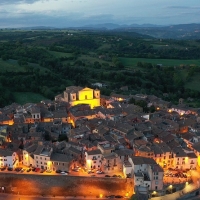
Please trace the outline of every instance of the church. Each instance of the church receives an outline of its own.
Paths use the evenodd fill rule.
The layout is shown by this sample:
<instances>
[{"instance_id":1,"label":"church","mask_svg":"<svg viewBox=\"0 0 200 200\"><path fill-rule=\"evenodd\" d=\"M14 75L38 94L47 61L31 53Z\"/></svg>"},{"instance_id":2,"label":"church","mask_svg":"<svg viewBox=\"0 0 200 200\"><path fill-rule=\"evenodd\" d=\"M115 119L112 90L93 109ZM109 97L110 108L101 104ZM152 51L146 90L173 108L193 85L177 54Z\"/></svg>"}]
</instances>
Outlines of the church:
<instances>
[{"instance_id":1,"label":"church","mask_svg":"<svg viewBox=\"0 0 200 200\"><path fill-rule=\"evenodd\" d=\"M71 107L79 104L89 104L92 110L95 107L100 106L100 90L96 89L94 90L90 88L84 87L86 88L84 88L77 86L68 86L70 87L66 87L66 89L62 94L58 95L55 97L55 101L64 101L69 103Z\"/></svg>"}]
</instances>

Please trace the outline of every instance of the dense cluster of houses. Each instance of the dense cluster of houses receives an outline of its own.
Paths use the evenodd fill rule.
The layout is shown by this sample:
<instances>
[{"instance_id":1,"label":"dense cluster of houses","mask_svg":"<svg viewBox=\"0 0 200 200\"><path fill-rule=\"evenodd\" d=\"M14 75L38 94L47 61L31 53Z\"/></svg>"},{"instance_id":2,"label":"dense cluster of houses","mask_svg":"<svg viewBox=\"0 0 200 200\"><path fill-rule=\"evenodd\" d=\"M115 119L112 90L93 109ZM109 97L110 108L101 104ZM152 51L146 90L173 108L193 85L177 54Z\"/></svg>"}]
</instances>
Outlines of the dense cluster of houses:
<instances>
[{"instance_id":1,"label":"dense cluster of houses","mask_svg":"<svg viewBox=\"0 0 200 200\"><path fill-rule=\"evenodd\" d=\"M72 86L67 88L63 93L55 97L55 101L46 100L36 104L30 103L23 105L13 104L0 109L0 167L6 166L14 168L21 164L47 170L55 170L69 171L79 166L83 166L90 170L100 170L108 174L112 174L123 173L125 177L134 179L135 186L138 190L155 191L162 191L164 171L170 168L182 170L189 169L195 169L200 163L200 110L188 107L181 103L175 106L153 95L136 95L128 96L116 94L109 96L100 96L100 91L86 88ZM157 110L153 113L144 113L142 107L127 103L131 97L138 101L144 101L150 106L154 105Z\"/></svg>"}]
</instances>

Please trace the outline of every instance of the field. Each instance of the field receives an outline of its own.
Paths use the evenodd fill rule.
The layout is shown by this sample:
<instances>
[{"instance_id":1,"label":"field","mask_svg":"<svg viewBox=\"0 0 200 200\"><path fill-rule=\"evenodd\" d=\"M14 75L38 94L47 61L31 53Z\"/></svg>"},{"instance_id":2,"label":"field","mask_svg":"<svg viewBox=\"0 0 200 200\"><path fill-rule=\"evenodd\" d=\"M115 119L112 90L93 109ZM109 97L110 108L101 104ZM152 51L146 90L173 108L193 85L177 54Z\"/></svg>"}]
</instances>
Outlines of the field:
<instances>
[{"instance_id":1,"label":"field","mask_svg":"<svg viewBox=\"0 0 200 200\"><path fill-rule=\"evenodd\" d=\"M0 70L3 71L15 71L13 72L20 71L24 71L24 68L19 66L18 64L7 61L2 61L4 60L0 59Z\"/></svg>"},{"instance_id":2,"label":"field","mask_svg":"<svg viewBox=\"0 0 200 200\"><path fill-rule=\"evenodd\" d=\"M72 55L72 53L59 52L55 51L48 51L48 52L57 58L66 57L71 57Z\"/></svg>"},{"instance_id":3,"label":"field","mask_svg":"<svg viewBox=\"0 0 200 200\"><path fill-rule=\"evenodd\" d=\"M102 64L103 63L111 63L107 61L104 61L104 60L94 57L93 57L89 55L80 55L82 56L78 58L84 62L90 62L94 63L96 61Z\"/></svg>"},{"instance_id":4,"label":"field","mask_svg":"<svg viewBox=\"0 0 200 200\"><path fill-rule=\"evenodd\" d=\"M14 96L15 102L16 102L22 105L26 103L37 103L41 101L42 100L46 99L46 98L39 94L30 92L14 92Z\"/></svg>"},{"instance_id":5,"label":"field","mask_svg":"<svg viewBox=\"0 0 200 200\"><path fill-rule=\"evenodd\" d=\"M10 59L5 61L1 59L0 60L0 69L1 71L16 72L24 72L29 68L22 66L18 65L18 64L17 60ZM48 69L40 66L40 65L33 63L28 63L28 66L33 68L34 69L40 69L41 72L49 71Z\"/></svg>"},{"instance_id":6,"label":"field","mask_svg":"<svg viewBox=\"0 0 200 200\"><path fill-rule=\"evenodd\" d=\"M158 64L162 64L164 66L172 66L189 65L195 65L200 66L200 59L198 60L183 60L167 59L155 59L139 58L128 58L120 57L120 61L127 67L133 67L137 65L137 62L140 62L151 63L155 65Z\"/></svg>"}]
</instances>

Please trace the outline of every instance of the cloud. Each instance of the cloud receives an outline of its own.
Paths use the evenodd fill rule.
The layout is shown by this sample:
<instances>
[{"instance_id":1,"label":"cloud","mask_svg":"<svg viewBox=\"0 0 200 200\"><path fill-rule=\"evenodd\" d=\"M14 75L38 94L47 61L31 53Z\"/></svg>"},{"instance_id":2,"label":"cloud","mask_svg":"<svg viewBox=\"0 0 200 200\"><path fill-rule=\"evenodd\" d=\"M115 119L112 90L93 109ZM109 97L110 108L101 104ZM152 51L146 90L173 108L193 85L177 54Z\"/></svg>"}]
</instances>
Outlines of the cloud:
<instances>
[{"instance_id":1,"label":"cloud","mask_svg":"<svg viewBox=\"0 0 200 200\"><path fill-rule=\"evenodd\" d=\"M189 9L187 10L192 9L200 9L200 6L168 6L164 8L169 9Z\"/></svg>"},{"instance_id":2,"label":"cloud","mask_svg":"<svg viewBox=\"0 0 200 200\"><path fill-rule=\"evenodd\" d=\"M21 4L32 4L36 2L37 2L42 0L0 0L0 5L6 5Z\"/></svg>"}]
</instances>

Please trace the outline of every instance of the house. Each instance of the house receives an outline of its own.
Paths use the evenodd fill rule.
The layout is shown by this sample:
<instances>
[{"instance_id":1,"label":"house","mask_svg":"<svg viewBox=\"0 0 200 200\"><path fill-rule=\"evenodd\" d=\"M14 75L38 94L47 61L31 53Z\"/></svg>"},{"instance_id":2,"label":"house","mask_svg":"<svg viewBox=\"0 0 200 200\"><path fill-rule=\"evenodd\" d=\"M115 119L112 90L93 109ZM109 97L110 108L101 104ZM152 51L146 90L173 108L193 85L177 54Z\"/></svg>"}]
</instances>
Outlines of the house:
<instances>
[{"instance_id":1,"label":"house","mask_svg":"<svg viewBox=\"0 0 200 200\"><path fill-rule=\"evenodd\" d=\"M196 143L194 143L191 147L191 148L194 152L197 157L197 161L199 161L197 163L199 167L200 165L200 142Z\"/></svg>"},{"instance_id":2,"label":"house","mask_svg":"<svg viewBox=\"0 0 200 200\"><path fill-rule=\"evenodd\" d=\"M129 161L131 164L133 169L133 173L135 174L132 174L134 178L135 187L141 187L145 188L147 194L149 190L150 191L153 191L162 192L163 188L163 180L164 172L162 168L151 158L147 158L139 156L131 156L133 157L129 157Z\"/></svg>"},{"instance_id":3,"label":"house","mask_svg":"<svg viewBox=\"0 0 200 200\"><path fill-rule=\"evenodd\" d=\"M86 165L85 163L86 168L90 170L91 169L101 169L102 165L102 154L100 150L99 149L95 149L97 150L87 151L86 150L85 155Z\"/></svg>"},{"instance_id":4,"label":"house","mask_svg":"<svg viewBox=\"0 0 200 200\"><path fill-rule=\"evenodd\" d=\"M113 100L122 102L123 101L128 101L130 98L130 96L126 95L112 93L111 96L111 97Z\"/></svg>"},{"instance_id":5,"label":"house","mask_svg":"<svg viewBox=\"0 0 200 200\"><path fill-rule=\"evenodd\" d=\"M114 152L115 148L115 146L111 143L107 141L102 141L104 142L98 142L97 148L100 150L103 155L107 155L108 153L108 155L113 152Z\"/></svg>"},{"instance_id":6,"label":"house","mask_svg":"<svg viewBox=\"0 0 200 200\"><path fill-rule=\"evenodd\" d=\"M66 87L66 89L63 93L62 95L59 95L55 97L55 100L58 101L64 101L69 103L71 107L72 106L82 104L89 104L92 109L97 106L100 106L100 90L96 89L94 90L90 88L85 88L73 86L68 86L70 87Z\"/></svg>"},{"instance_id":7,"label":"house","mask_svg":"<svg viewBox=\"0 0 200 200\"><path fill-rule=\"evenodd\" d=\"M34 156L34 167L35 167L48 170L51 169L51 163L50 158L53 151L52 147L47 146L46 148L42 143L39 143L39 144L36 149L34 153L33 152Z\"/></svg>"},{"instance_id":8,"label":"house","mask_svg":"<svg viewBox=\"0 0 200 200\"><path fill-rule=\"evenodd\" d=\"M122 165L120 165L121 161L119 157L115 152L111 152L111 153L103 155L102 160L102 170L107 173L113 172L111 173L117 173L122 172L123 168L122 170Z\"/></svg>"},{"instance_id":9,"label":"house","mask_svg":"<svg viewBox=\"0 0 200 200\"><path fill-rule=\"evenodd\" d=\"M73 162L73 157L72 157L69 155L64 154L60 153L52 153L50 157L50 161L47 162L47 168L54 171L58 170L65 171L70 171L73 167L74 169Z\"/></svg>"},{"instance_id":10,"label":"house","mask_svg":"<svg viewBox=\"0 0 200 200\"><path fill-rule=\"evenodd\" d=\"M158 164L163 168L172 168L173 166L174 160L171 148L164 142L158 142L160 143L155 142L155 144L154 142L151 148L152 149L154 153L154 157L153 157L157 164Z\"/></svg>"},{"instance_id":11,"label":"house","mask_svg":"<svg viewBox=\"0 0 200 200\"><path fill-rule=\"evenodd\" d=\"M13 168L17 167L19 163L19 159L17 153L13 151L6 149L0 149L0 166L3 167L9 167Z\"/></svg>"},{"instance_id":12,"label":"house","mask_svg":"<svg viewBox=\"0 0 200 200\"><path fill-rule=\"evenodd\" d=\"M32 144L27 146L26 144L22 152L23 156L22 164L26 166L33 166L35 165L34 160L34 156L33 154L36 150L38 145L36 144Z\"/></svg>"}]
</instances>

